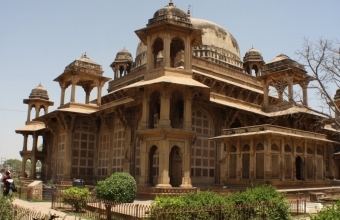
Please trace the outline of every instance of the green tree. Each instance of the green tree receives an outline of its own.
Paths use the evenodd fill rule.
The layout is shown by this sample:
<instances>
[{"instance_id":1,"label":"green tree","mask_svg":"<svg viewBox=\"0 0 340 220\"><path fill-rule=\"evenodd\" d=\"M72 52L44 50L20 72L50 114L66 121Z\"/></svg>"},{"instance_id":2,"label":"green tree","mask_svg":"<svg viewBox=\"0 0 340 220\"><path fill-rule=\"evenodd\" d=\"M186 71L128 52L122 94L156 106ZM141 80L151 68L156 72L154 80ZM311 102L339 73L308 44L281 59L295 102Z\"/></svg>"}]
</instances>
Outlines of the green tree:
<instances>
[{"instance_id":1,"label":"green tree","mask_svg":"<svg viewBox=\"0 0 340 220\"><path fill-rule=\"evenodd\" d=\"M14 208L12 202L12 197L10 196L3 196L1 193L0 198L0 220L3 220L14 219Z\"/></svg>"},{"instance_id":2,"label":"green tree","mask_svg":"<svg viewBox=\"0 0 340 220\"><path fill-rule=\"evenodd\" d=\"M129 173L123 172L117 172L102 181L99 181L95 188L96 196L98 198L115 202L120 203L130 203L134 201L137 191L137 185L135 180ZM107 212L107 219L110 220L111 218L111 205L108 204L106 208Z\"/></svg>"},{"instance_id":3,"label":"green tree","mask_svg":"<svg viewBox=\"0 0 340 220\"><path fill-rule=\"evenodd\" d=\"M321 210L322 211L318 212L316 216L312 216L312 215L309 216L311 220L327 220L340 219L340 200L339 200L331 206Z\"/></svg>"}]
</instances>

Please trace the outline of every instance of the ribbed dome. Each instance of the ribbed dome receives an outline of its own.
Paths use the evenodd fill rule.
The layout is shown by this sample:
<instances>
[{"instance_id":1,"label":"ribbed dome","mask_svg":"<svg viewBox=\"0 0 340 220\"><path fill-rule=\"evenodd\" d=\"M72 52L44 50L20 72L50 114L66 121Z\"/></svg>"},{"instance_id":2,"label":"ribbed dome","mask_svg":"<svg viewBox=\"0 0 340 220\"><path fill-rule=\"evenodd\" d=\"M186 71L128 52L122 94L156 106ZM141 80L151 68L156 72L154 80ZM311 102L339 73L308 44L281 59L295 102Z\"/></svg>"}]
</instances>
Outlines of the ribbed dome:
<instances>
[{"instance_id":1,"label":"ribbed dome","mask_svg":"<svg viewBox=\"0 0 340 220\"><path fill-rule=\"evenodd\" d=\"M116 61L131 61L133 60L132 57L131 53L127 50L125 48L123 49L117 53L115 60Z\"/></svg>"},{"instance_id":2,"label":"ribbed dome","mask_svg":"<svg viewBox=\"0 0 340 220\"><path fill-rule=\"evenodd\" d=\"M66 66L64 71L79 71L94 75L99 75L101 76L103 74L102 67L101 65L92 60L85 54L84 54L80 57L82 58L77 59L71 63L67 66Z\"/></svg>"},{"instance_id":3,"label":"ribbed dome","mask_svg":"<svg viewBox=\"0 0 340 220\"><path fill-rule=\"evenodd\" d=\"M178 8L171 2L163 8L160 9L155 12L152 19L149 19L148 26L154 25L160 23L173 23L179 25L187 26L191 26L191 22L189 17L188 19L188 14L182 10Z\"/></svg>"},{"instance_id":4,"label":"ribbed dome","mask_svg":"<svg viewBox=\"0 0 340 220\"><path fill-rule=\"evenodd\" d=\"M240 60L240 53L238 44L236 40L232 35L231 33L226 30L226 29L215 23L203 19L191 18L191 22L192 22L194 28L200 29L202 32L202 39L203 45L213 46L216 48L218 48L226 50L232 53L233 54Z\"/></svg>"},{"instance_id":5,"label":"ribbed dome","mask_svg":"<svg viewBox=\"0 0 340 220\"><path fill-rule=\"evenodd\" d=\"M49 100L49 97L46 89L43 88L41 84L39 84L36 88L32 89L32 90L29 96L30 99L36 98L39 99Z\"/></svg>"},{"instance_id":6,"label":"ribbed dome","mask_svg":"<svg viewBox=\"0 0 340 220\"><path fill-rule=\"evenodd\" d=\"M248 50L245 55L243 59L244 62L253 61L263 61L263 58L260 52L257 50L253 48L252 48Z\"/></svg>"}]
</instances>

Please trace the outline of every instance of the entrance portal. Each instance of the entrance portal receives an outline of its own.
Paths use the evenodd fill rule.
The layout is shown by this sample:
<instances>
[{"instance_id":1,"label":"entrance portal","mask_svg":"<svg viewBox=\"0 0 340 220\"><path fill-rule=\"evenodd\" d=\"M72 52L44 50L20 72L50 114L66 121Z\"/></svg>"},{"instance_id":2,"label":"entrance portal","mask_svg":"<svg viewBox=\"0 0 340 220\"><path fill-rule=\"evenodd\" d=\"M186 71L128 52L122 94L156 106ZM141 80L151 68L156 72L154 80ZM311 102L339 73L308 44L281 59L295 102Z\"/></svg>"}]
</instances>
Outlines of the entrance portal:
<instances>
[{"instance_id":1,"label":"entrance portal","mask_svg":"<svg viewBox=\"0 0 340 220\"><path fill-rule=\"evenodd\" d=\"M298 156L295 161L296 171L296 179L299 180L303 180L303 163L301 157Z\"/></svg>"},{"instance_id":2,"label":"entrance portal","mask_svg":"<svg viewBox=\"0 0 340 220\"><path fill-rule=\"evenodd\" d=\"M172 187L178 187L181 185L182 181L182 156L180 148L176 146L174 146L171 151L169 161L169 167L170 183Z\"/></svg>"}]
</instances>

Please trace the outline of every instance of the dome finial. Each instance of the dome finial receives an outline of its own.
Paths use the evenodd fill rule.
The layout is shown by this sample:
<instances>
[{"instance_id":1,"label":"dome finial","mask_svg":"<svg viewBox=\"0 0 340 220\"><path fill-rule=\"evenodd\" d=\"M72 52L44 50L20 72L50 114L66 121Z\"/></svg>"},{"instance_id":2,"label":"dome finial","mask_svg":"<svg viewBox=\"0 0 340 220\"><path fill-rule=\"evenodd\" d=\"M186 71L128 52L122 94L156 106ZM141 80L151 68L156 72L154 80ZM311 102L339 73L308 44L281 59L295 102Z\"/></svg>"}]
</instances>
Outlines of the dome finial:
<instances>
[{"instance_id":1,"label":"dome finial","mask_svg":"<svg viewBox=\"0 0 340 220\"><path fill-rule=\"evenodd\" d=\"M191 5L189 5L187 13L187 15L190 19L191 15L191 12L190 11Z\"/></svg>"},{"instance_id":2,"label":"dome finial","mask_svg":"<svg viewBox=\"0 0 340 220\"><path fill-rule=\"evenodd\" d=\"M173 0L170 0L169 6L173 6L174 5L172 1Z\"/></svg>"}]
</instances>

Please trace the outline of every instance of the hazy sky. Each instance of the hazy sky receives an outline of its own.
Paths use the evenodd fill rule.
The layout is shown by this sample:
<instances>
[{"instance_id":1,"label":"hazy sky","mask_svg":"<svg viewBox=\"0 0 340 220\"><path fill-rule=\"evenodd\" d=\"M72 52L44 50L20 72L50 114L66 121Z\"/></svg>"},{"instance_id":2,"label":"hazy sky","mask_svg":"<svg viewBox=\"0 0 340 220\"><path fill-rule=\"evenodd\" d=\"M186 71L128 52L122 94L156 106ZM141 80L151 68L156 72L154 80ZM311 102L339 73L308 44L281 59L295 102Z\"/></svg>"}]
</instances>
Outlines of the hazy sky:
<instances>
[{"instance_id":1,"label":"hazy sky","mask_svg":"<svg viewBox=\"0 0 340 220\"><path fill-rule=\"evenodd\" d=\"M60 86L53 80L62 73L65 67L86 52L87 56L102 65L106 77L113 77L113 72L109 66L115 58L117 52L125 47L135 57L138 38L133 31L145 27L149 19L153 17L154 12L168 4L169 0L105 0L71 0L48 1L44 0L24 1L8 1L2 0L0 10L0 72L2 81L0 89L0 157L10 159L21 158L19 153L23 145L23 136L15 133L15 129L24 125L27 117L27 106L22 100L28 98L30 91L41 83L48 92L50 99L54 104L50 111L55 110L60 104ZM340 39L340 11L340 0L332 0L318 1L286 0L282 1L264 0L258 1L250 0L246 1L210 0L173 0L176 6L186 11L192 5L192 16L212 21L220 25L234 35L240 47L242 59L247 50L253 47L261 51L265 61L269 61L281 53L285 54L294 59L298 59L295 53L302 46L303 38L308 38L313 42L322 37L333 40ZM83 92L81 88L77 88L77 94L81 92L81 96L77 95L77 101L84 102ZM103 94L107 94L107 83L103 90ZM66 94L65 103L71 98Z\"/></svg>"}]
</instances>

